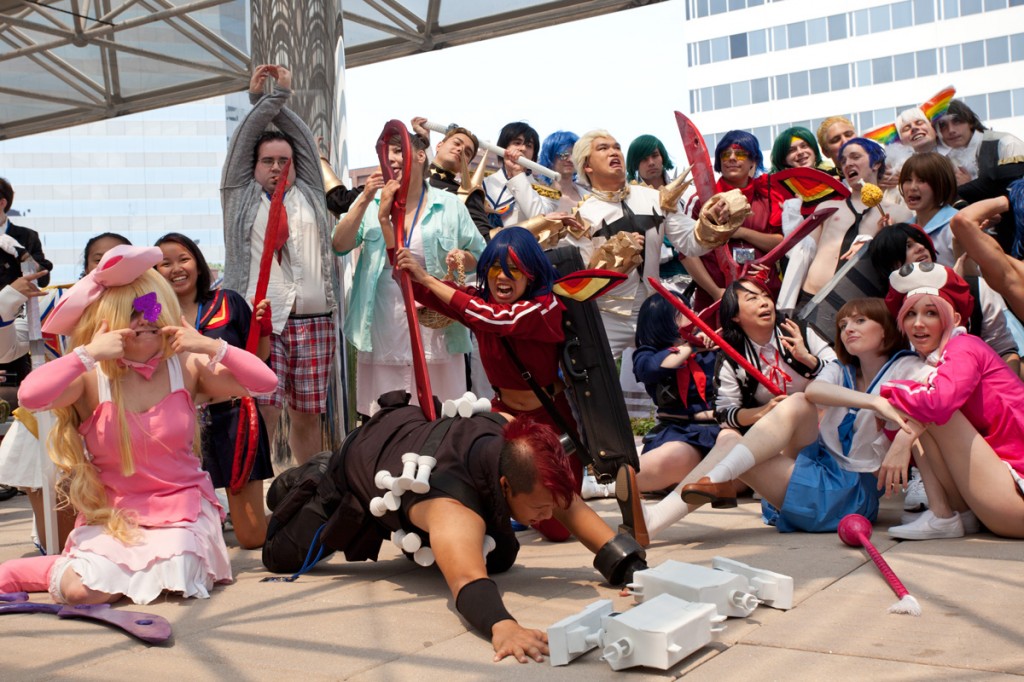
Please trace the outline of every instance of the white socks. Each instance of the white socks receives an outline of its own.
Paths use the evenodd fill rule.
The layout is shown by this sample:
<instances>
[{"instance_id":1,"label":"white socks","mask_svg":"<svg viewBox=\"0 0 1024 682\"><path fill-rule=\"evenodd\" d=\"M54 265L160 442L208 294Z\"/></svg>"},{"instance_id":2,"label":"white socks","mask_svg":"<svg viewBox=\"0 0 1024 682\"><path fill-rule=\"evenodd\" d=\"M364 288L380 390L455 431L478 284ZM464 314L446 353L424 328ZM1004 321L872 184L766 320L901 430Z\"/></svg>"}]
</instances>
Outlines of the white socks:
<instances>
[{"instance_id":1,"label":"white socks","mask_svg":"<svg viewBox=\"0 0 1024 682\"><path fill-rule=\"evenodd\" d=\"M712 483L722 483L735 480L755 466L757 462L751 450L741 443L735 446L725 457L708 472L707 476Z\"/></svg>"},{"instance_id":2,"label":"white socks","mask_svg":"<svg viewBox=\"0 0 1024 682\"><path fill-rule=\"evenodd\" d=\"M667 495L655 505L644 506L644 512L649 538L656 538L664 530L689 513L689 506L681 499L678 488Z\"/></svg>"}]
</instances>

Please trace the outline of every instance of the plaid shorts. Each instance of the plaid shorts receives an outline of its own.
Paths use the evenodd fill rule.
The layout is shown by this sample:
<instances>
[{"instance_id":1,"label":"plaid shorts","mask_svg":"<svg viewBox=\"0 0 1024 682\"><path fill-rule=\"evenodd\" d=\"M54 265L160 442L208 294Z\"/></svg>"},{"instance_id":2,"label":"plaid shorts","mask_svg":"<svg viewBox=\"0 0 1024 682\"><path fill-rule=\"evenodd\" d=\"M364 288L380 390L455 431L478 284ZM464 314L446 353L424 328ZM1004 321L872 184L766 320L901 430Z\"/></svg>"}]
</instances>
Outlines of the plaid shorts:
<instances>
[{"instance_id":1,"label":"plaid shorts","mask_svg":"<svg viewBox=\"0 0 1024 682\"><path fill-rule=\"evenodd\" d=\"M316 414L325 412L330 371L335 352L337 331L330 313L323 316L303 318L289 318L281 334L272 334L271 341L270 367L278 376L278 385L273 394L255 398L259 404L283 408L287 399L288 406L298 412Z\"/></svg>"}]
</instances>

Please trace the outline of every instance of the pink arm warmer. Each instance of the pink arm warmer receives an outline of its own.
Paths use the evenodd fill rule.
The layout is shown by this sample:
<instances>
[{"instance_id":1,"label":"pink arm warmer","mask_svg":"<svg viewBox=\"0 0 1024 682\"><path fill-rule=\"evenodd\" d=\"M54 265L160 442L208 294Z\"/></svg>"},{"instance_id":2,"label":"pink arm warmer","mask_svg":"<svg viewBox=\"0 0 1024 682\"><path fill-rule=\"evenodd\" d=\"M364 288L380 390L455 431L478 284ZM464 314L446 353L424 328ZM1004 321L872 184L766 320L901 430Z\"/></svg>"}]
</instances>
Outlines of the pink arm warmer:
<instances>
[{"instance_id":1,"label":"pink arm warmer","mask_svg":"<svg viewBox=\"0 0 1024 682\"><path fill-rule=\"evenodd\" d=\"M20 386L18 393L19 403L29 409L34 410L46 409L60 396L72 381L86 372L86 368L81 359L76 353L70 351L67 355L47 363L29 373Z\"/></svg>"},{"instance_id":2,"label":"pink arm warmer","mask_svg":"<svg viewBox=\"0 0 1024 682\"><path fill-rule=\"evenodd\" d=\"M244 350L229 345L225 354L220 363L233 374L236 380L253 395L265 395L271 393L276 389L278 382L277 376L264 362L254 355Z\"/></svg>"}]
</instances>

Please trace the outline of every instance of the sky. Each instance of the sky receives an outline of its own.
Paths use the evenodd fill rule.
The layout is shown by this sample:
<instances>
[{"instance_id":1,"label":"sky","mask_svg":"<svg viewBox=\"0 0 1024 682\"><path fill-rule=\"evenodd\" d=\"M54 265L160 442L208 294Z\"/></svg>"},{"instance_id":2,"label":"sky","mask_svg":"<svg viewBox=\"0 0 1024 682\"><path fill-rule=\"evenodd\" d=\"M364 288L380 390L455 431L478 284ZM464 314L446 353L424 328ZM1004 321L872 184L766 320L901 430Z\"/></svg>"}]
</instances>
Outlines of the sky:
<instances>
[{"instance_id":1,"label":"sky","mask_svg":"<svg viewBox=\"0 0 1024 682\"><path fill-rule=\"evenodd\" d=\"M654 134L665 142L671 154L683 155L672 111L687 111L688 95L683 76L686 57L684 0L673 0L653 5L356 68L346 72L346 93L348 117L349 169L376 164L374 145L386 121L395 118L407 123L416 115L444 125L455 122L473 131L480 139L496 142L501 126L516 119L526 121L538 131L541 139L557 130L569 130L579 135L596 128L606 128L625 148L638 134Z\"/></svg>"}]
</instances>

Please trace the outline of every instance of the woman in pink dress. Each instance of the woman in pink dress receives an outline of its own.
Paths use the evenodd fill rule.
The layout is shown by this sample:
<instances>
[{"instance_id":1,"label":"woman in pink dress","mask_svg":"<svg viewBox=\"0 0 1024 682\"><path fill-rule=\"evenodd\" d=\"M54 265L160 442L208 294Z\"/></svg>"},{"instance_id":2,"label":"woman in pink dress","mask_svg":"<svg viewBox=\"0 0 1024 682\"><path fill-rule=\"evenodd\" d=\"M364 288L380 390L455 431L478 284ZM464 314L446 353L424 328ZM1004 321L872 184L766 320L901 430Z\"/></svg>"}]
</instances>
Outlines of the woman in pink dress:
<instances>
[{"instance_id":1,"label":"woman in pink dress","mask_svg":"<svg viewBox=\"0 0 1024 682\"><path fill-rule=\"evenodd\" d=\"M47 320L43 331L69 335L74 351L32 372L20 388L19 400L31 409L52 409L56 416L50 453L60 472L59 490L80 515L61 555L12 560L0 565L0 591L49 591L56 601L77 604L115 601L123 595L140 604L149 603L165 590L206 598L215 583L231 582L231 569L220 528L223 512L194 451L196 404L220 397L273 391L277 376L253 355L201 335L182 318L177 299L167 282L152 268L163 258L159 248L119 246L107 252L98 267L70 290Z\"/></svg>"},{"instance_id":2,"label":"woman in pink dress","mask_svg":"<svg viewBox=\"0 0 1024 682\"><path fill-rule=\"evenodd\" d=\"M928 428L923 439L927 456L918 460L931 508L908 523L888 529L891 536L903 539L926 539L964 536L964 511L969 510L994 533L1004 536L1024 538L1024 414L1024 383L982 339L967 333L960 323L970 316L973 303L966 282L948 267L930 263L912 263L891 274L887 303L913 347L923 359L937 369L926 384L893 380L882 385L881 395L915 421L909 423L919 433ZM912 437L897 433L893 446L901 456L888 458L879 471L879 484L889 494L905 484Z\"/></svg>"}]
</instances>

